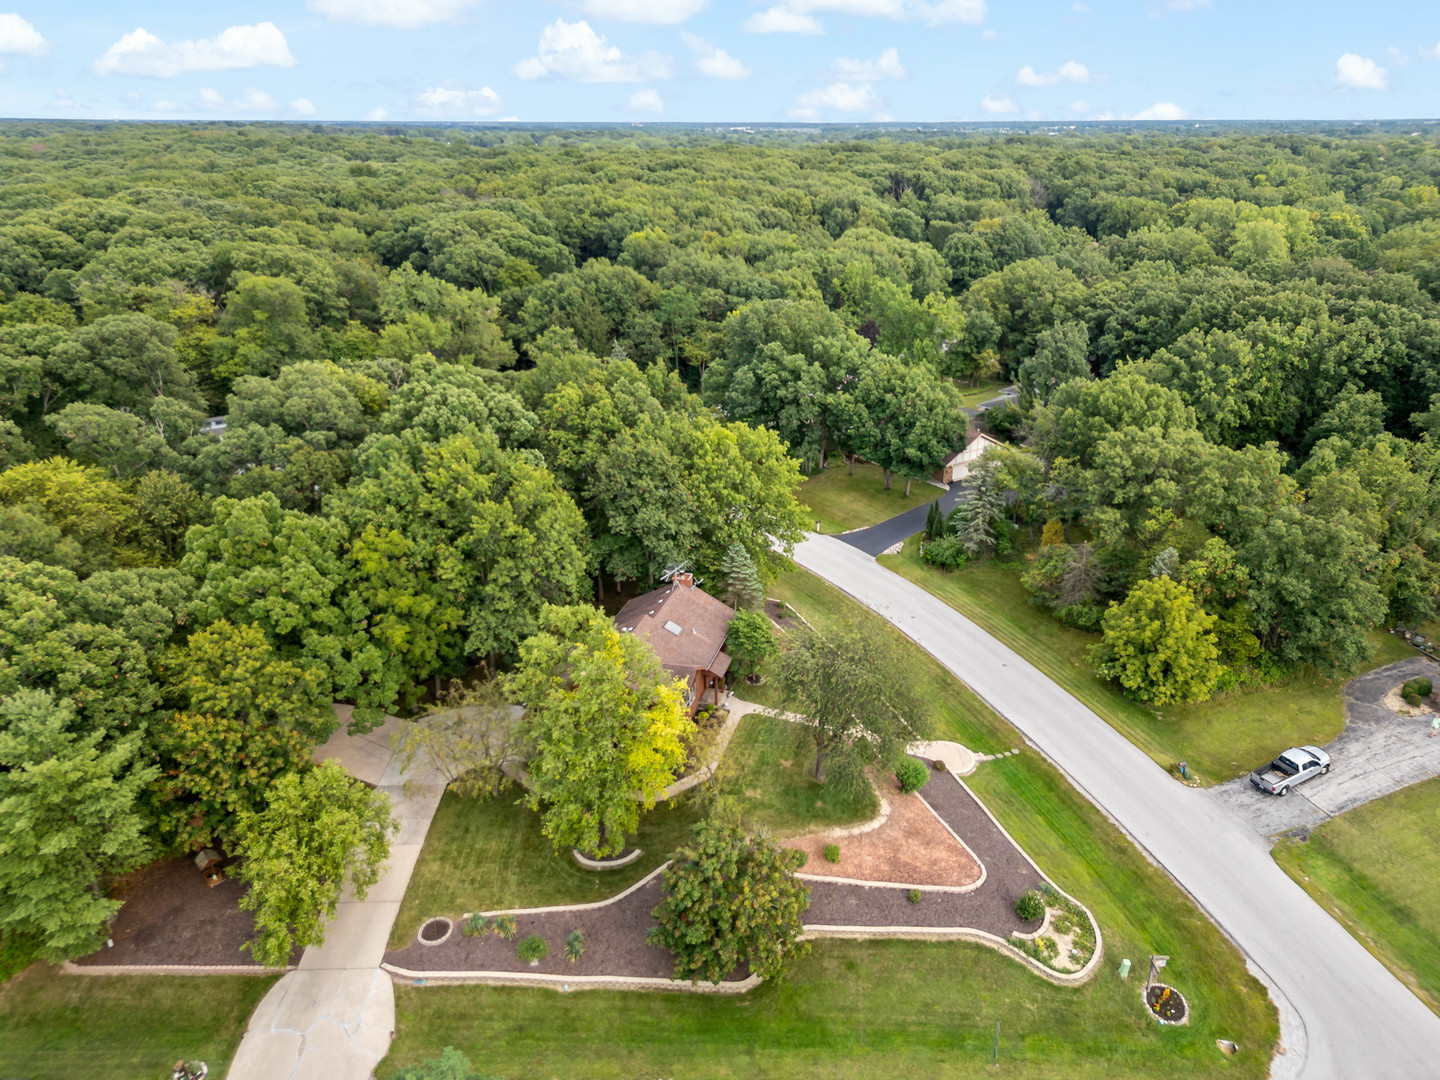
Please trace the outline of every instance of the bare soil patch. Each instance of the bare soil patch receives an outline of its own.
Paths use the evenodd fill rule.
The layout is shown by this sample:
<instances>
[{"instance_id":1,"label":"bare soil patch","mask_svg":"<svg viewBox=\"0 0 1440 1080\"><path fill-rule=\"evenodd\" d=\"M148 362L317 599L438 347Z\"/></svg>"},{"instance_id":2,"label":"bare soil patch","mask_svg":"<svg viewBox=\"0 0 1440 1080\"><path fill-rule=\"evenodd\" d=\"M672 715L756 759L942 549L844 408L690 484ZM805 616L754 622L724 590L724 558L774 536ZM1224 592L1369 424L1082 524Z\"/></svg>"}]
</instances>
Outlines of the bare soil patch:
<instances>
[{"instance_id":1,"label":"bare soil patch","mask_svg":"<svg viewBox=\"0 0 1440 1080\"><path fill-rule=\"evenodd\" d=\"M260 966L240 947L254 936L254 915L237 906L247 887L233 876L238 860L226 860L220 864L226 875L215 887L208 886L190 855L156 861L114 881L108 895L124 902L112 926L113 948L103 948L75 962L81 965L194 966ZM297 963L302 950L296 949L289 962Z\"/></svg>"},{"instance_id":2,"label":"bare soil patch","mask_svg":"<svg viewBox=\"0 0 1440 1080\"><path fill-rule=\"evenodd\" d=\"M809 856L801 872L808 875L921 886L961 888L972 885L981 878L981 867L916 794L902 794L892 775L879 787L891 810L888 817L880 827L855 835L835 835L846 830L833 830L784 841L784 846L803 850ZM833 842L840 848L840 861L833 863L823 858L823 848Z\"/></svg>"}]
</instances>

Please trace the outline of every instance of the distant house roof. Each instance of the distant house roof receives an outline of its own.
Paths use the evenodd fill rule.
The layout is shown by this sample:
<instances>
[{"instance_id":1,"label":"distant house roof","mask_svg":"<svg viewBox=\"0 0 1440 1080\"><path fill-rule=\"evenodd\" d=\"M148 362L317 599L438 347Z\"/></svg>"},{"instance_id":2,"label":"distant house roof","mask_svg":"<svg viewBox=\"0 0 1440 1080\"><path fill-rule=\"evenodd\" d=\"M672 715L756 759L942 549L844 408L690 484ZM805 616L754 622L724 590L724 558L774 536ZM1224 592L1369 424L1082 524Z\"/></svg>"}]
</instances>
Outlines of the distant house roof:
<instances>
[{"instance_id":1,"label":"distant house roof","mask_svg":"<svg viewBox=\"0 0 1440 1080\"><path fill-rule=\"evenodd\" d=\"M701 670L723 677L730 664L730 657L722 651L734 610L696 586L692 574L679 574L671 584L630 600L615 617L615 626L621 633L632 633L650 643L665 668L677 676L690 680Z\"/></svg>"},{"instance_id":2,"label":"distant house roof","mask_svg":"<svg viewBox=\"0 0 1440 1080\"><path fill-rule=\"evenodd\" d=\"M990 448L1004 446L1002 442L983 432L978 432L971 439L966 447L952 456L946 461L946 465L971 463L977 460Z\"/></svg>"}]
</instances>

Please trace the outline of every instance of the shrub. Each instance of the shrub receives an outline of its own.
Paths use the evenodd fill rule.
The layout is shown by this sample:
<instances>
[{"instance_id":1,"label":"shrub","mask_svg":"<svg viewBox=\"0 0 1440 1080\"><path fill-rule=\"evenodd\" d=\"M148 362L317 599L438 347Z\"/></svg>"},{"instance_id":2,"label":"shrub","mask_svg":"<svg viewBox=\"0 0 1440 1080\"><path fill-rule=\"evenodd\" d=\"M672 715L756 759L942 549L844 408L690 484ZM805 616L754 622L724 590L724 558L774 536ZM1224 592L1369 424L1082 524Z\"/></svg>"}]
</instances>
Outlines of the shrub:
<instances>
[{"instance_id":1,"label":"shrub","mask_svg":"<svg viewBox=\"0 0 1440 1080\"><path fill-rule=\"evenodd\" d=\"M905 757L897 764L895 774L902 793L911 793L919 790L927 782L929 773L924 764L910 757Z\"/></svg>"},{"instance_id":2,"label":"shrub","mask_svg":"<svg viewBox=\"0 0 1440 1080\"><path fill-rule=\"evenodd\" d=\"M483 915L479 913L471 913L462 924L462 933L467 937L483 936L489 929L489 920Z\"/></svg>"},{"instance_id":3,"label":"shrub","mask_svg":"<svg viewBox=\"0 0 1440 1080\"><path fill-rule=\"evenodd\" d=\"M936 772L943 773L947 771L947 767L944 761L940 759L935 759L933 762L933 767Z\"/></svg>"},{"instance_id":4,"label":"shrub","mask_svg":"<svg viewBox=\"0 0 1440 1080\"><path fill-rule=\"evenodd\" d=\"M495 917L493 931L504 940L513 940L518 932L518 926L516 918L512 915L504 914Z\"/></svg>"},{"instance_id":5,"label":"shrub","mask_svg":"<svg viewBox=\"0 0 1440 1080\"><path fill-rule=\"evenodd\" d=\"M1040 543L1042 547L1065 544L1064 524L1057 518L1050 518L1043 527Z\"/></svg>"},{"instance_id":6,"label":"shrub","mask_svg":"<svg viewBox=\"0 0 1440 1080\"><path fill-rule=\"evenodd\" d=\"M838 863L840 859L840 849L837 844L832 843L825 845L823 851L824 858L831 863Z\"/></svg>"},{"instance_id":7,"label":"shrub","mask_svg":"<svg viewBox=\"0 0 1440 1080\"><path fill-rule=\"evenodd\" d=\"M921 890L917 889L910 889L906 897L911 904L917 904L921 901L923 894Z\"/></svg>"},{"instance_id":8,"label":"shrub","mask_svg":"<svg viewBox=\"0 0 1440 1080\"><path fill-rule=\"evenodd\" d=\"M1039 891L1032 889L1024 893L1016 902L1015 908L1017 916L1024 922L1032 922L1040 920L1044 915L1046 907L1044 898Z\"/></svg>"},{"instance_id":9,"label":"shrub","mask_svg":"<svg viewBox=\"0 0 1440 1080\"><path fill-rule=\"evenodd\" d=\"M967 556L963 544L958 537L946 535L923 547L924 560L943 569L960 569L966 564Z\"/></svg>"},{"instance_id":10,"label":"shrub","mask_svg":"<svg viewBox=\"0 0 1440 1080\"><path fill-rule=\"evenodd\" d=\"M1405 682L1401 689L1401 697L1412 707L1419 706L1423 698L1430 695L1433 689L1432 680L1426 677L1419 677Z\"/></svg>"},{"instance_id":11,"label":"shrub","mask_svg":"<svg viewBox=\"0 0 1440 1080\"><path fill-rule=\"evenodd\" d=\"M1046 961L1053 961L1058 957L1059 951L1058 944L1053 938L1047 937L1042 937L1036 940L1036 945L1040 954L1042 959Z\"/></svg>"},{"instance_id":12,"label":"shrub","mask_svg":"<svg viewBox=\"0 0 1440 1080\"><path fill-rule=\"evenodd\" d=\"M796 864L796 870L803 868L808 862L808 852L798 849L788 849L794 853Z\"/></svg>"},{"instance_id":13,"label":"shrub","mask_svg":"<svg viewBox=\"0 0 1440 1080\"><path fill-rule=\"evenodd\" d=\"M548 943L541 935L531 935L518 942L516 949L517 958L524 961L537 961L545 959L549 954Z\"/></svg>"},{"instance_id":14,"label":"shrub","mask_svg":"<svg viewBox=\"0 0 1440 1080\"><path fill-rule=\"evenodd\" d=\"M572 963L578 961L583 953L585 945L583 930L577 928L567 935L564 953L567 960Z\"/></svg>"}]
</instances>

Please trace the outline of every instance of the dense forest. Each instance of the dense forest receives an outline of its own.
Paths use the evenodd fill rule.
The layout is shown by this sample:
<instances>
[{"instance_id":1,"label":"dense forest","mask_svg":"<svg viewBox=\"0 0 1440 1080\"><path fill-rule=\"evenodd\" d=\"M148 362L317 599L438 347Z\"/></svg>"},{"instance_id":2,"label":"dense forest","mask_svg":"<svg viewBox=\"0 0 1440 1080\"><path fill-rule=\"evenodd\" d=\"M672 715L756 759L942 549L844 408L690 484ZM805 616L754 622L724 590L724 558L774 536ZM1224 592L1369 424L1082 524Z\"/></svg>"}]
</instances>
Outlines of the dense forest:
<instances>
[{"instance_id":1,"label":"dense forest","mask_svg":"<svg viewBox=\"0 0 1440 1080\"><path fill-rule=\"evenodd\" d=\"M983 375L1017 380L1021 402L986 418L1013 446L976 473L971 499L931 533L934 560L952 566L1014 547L1018 529L1044 530L1025 577L1036 598L1071 625L1108 631L1101 669L1151 701L1194 698L1300 664L1341 671L1363 659L1369 627L1433 617L1440 573L1440 136L1402 133L1091 132L836 140L513 130L7 124L0 136L0 772L69 754L113 801L145 807L134 837L116 836L111 866L148 842L171 847L205 843L331 730L331 700L354 702L359 726L411 705L442 677L510 668L553 605L599 602L684 560L710 575L737 544L765 576L810 522L796 492L804 474L856 455L905 480L928 476L966 434L958 388ZM1157 614L1187 632L1184 663L1138 665L1122 630ZM35 901L0 911L0 929L35 930Z\"/></svg>"}]
</instances>

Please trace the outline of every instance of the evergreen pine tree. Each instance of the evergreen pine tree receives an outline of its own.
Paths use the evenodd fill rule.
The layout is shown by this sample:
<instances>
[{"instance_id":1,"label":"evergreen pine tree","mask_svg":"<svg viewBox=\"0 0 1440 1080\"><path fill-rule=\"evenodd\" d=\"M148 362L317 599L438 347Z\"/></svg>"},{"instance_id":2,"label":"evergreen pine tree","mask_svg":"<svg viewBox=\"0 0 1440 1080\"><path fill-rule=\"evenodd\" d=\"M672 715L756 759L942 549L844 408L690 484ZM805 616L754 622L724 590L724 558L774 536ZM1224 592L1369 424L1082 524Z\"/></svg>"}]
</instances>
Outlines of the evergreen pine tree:
<instances>
[{"instance_id":1,"label":"evergreen pine tree","mask_svg":"<svg viewBox=\"0 0 1440 1080\"><path fill-rule=\"evenodd\" d=\"M737 610L758 608L763 601L764 591L756 565L743 545L737 541L728 547L722 560L720 570L723 600Z\"/></svg>"},{"instance_id":2,"label":"evergreen pine tree","mask_svg":"<svg viewBox=\"0 0 1440 1080\"><path fill-rule=\"evenodd\" d=\"M995 522L1004 514L1004 498L995 479L995 463L983 460L973 467L962 482L963 494L948 522L949 530L959 538L967 555L972 558L981 557L993 552L995 545Z\"/></svg>"},{"instance_id":3,"label":"evergreen pine tree","mask_svg":"<svg viewBox=\"0 0 1440 1080\"><path fill-rule=\"evenodd\" d=\"M940 508L940 504L938 500L931 503L927 516L923 538L927 543L936 540L944 533L945 527L944 515Z\"/></svg>"}]
</instances>

